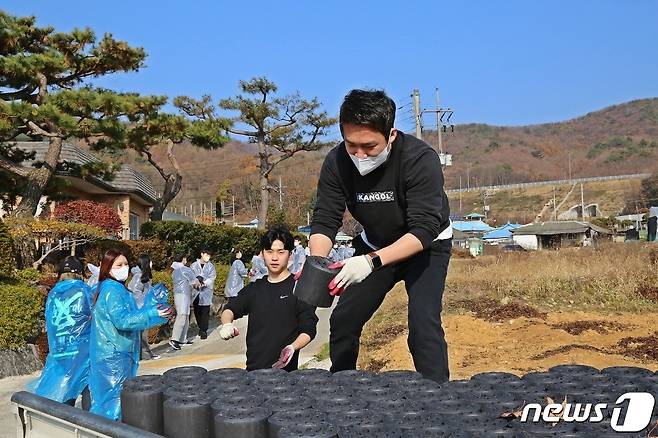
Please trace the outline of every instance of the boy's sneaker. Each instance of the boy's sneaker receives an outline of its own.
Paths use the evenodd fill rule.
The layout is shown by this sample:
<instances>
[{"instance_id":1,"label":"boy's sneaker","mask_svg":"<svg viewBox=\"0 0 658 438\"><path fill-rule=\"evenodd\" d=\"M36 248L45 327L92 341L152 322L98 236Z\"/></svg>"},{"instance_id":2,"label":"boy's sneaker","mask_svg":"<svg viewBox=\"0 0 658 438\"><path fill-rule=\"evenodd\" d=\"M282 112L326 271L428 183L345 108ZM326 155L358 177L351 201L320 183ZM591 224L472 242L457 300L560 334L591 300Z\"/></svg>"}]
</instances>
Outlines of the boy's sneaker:
<instances>
[{"instance_id":1,"label":"boy's sneaker","mask_svg":"<svg viewBox=\"0 0 658 438\"><path fill-rule=\"evenodd\" d=\"M162 357L159 355L155 355L150 358L152 360L158 360Z\"/></svg>"},{"instance_id":2,"label":"boy's sneaker","mask_svg":"<svg viewBox=\"0 0 658 438\"><path fill-rule=\"evenodd\" d=\"M185 346L193 345L194 343L194 342L188 339L188 340L185 341L187 342L181 343L179 344L184 347Z\"/></svg>"},{"instance_id":3,"label":"boy's sneaker","mask_svg":"<svg viewBox=\"0 0 658 438\"><path fill-rule=\"evenodd\" d=\"M174 350L179 351L177 350L181 350L181 347L177 341L171 340L169 342L170 347Z\"/></svg>"},{"instance_id":4,"label":"boy's sneaker","mask_svg":"<svg viewBox=\"0 0 658 438\"><path fill-rule=\"evenodd\" d=\"M204 331L199 333L200 339L204 340L208 338L207 332Z\"/></svg>"}]
</instances>

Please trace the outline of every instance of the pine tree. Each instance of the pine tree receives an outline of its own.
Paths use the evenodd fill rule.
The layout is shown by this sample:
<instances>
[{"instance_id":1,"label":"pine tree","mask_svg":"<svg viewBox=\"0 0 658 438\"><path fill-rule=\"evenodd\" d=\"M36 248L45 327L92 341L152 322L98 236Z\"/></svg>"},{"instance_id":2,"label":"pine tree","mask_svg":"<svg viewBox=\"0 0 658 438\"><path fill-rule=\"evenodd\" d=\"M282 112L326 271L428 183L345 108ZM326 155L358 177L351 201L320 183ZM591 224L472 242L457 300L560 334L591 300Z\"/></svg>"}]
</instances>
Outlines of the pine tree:
<instances>
[{"instance_id":1,"label":"pine tree","mask_svg":"<svg viewBox=\"0 0 658 438\"><path fill-rule=\"evenodd\" d=\"M264 229L267 223L270 191L274 190L269 181L270 174L277 165L303 151L316 151L328 145L324 139L330 126L335 123L335 119L330 118L325 111L320 110L320 103L316 98L309 100L303 99L298 93L291 96L276 96L277 85L262 76L246 81L240 81L241 94L231 98L223 99L218 103L221 109L238 113L233 120L234 124L227 128L228 132L240 136L247 137L250 142L258 144L260 195L259 218L259 228ZM210 96L204 96L199 100L188 97L179 97L174 100L175 104L188 115L204 120L217 119L216 112ZM242 125L249 128L240 129Z\"/></svg>"},{"instance_id":2,"label":"pine tree","mask_svg":"<svg viewBox=\"0 0 658 438\"><path fill-rule=\"evenodd\" d=\"M36 211L40 199L57 168L64 140L74 137L97 143L97 147L114 147L118 145L116 133L127 111L152 103L152 99L95 88L88 84L87 80L118 72L135 71L142 67L145 55L141 48L133 48L107 34L98 42L92 29L75 29L67 33L57 32L51 27L37 27L35 17L15 17L0 11L0 169L21 178L24 184L8 188L22 198L12 214L18 217L32 217ZM48 141L49 147L42 161L31 169L18 164L29 154L11 143L21 135ZM96 163L83 171L105 174L114 170L113 166Z\"/></svg>"}]
</instances>

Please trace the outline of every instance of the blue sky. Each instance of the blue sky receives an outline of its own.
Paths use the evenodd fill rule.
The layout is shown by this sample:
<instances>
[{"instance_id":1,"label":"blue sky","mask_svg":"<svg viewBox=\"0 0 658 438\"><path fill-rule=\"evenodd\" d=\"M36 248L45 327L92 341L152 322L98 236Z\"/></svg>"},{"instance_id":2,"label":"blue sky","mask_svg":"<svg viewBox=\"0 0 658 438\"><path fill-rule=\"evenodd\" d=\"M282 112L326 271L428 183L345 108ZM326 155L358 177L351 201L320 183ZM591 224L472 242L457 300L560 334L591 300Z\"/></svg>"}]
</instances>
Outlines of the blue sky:
<instances>
[{"instance_id":1,"label":"blue sky","mask_svg":"<svg viewBox=\"0 0 658 438\"><path fill-rule=\"evenodd\" d=\"M119 74L100 82L115 89L173 96L210 94L217 98L236 94L238 81L263 74L278 84L285 94L299 90L304 97L317 96L332 115L336 114L343 95L353 87L383 87L401 107L409 102L412 89L420 88L423 107L434 107L434 87L441 88L442 103L455 109L454 123L478 122L503 125L520 125L564 120L614 104L640 98L658 96L658 0L461 1L387 1L383 0L321 1L168 1L96 2L72 0L48 1L5 0L1 8L15 15L36 15L40 25L52 25L61 30L89 26L99 34L109 32L133 45L144 47L149 55L146 68L136 74ZM412 127L405 108L400 113L398 126L406 130Z\"/></svg>"}]
</instances>

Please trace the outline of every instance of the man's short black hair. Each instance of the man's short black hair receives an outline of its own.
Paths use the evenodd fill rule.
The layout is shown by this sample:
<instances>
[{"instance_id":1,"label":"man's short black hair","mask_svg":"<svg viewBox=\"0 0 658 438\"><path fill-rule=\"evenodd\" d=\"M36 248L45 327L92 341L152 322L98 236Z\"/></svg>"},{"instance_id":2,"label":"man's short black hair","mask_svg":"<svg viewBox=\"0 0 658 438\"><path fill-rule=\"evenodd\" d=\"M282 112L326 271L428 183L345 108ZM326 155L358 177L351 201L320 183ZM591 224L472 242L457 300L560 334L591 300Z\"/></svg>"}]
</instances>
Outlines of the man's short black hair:
<instances>
[{"instance_id":1,"label":"man's short black hair","mask_svg":"<svg viewBox=\"0 0 658 438\"><path fill-rule=\"evenodd\" d=\"M203 247L200 251L200 255L201 254L205 253L211 256L213 255L213 250L211 248L207 247Z\"/></svg>"},{"instance_id":2,"label":"man's short black hair","mask_svg":"<svg viewBox=\"0 0 658 438\"><path fill-rule=\"evenodd\" d=\"M180 253L173 255L173 260L174 262L178 262L180 263L185 258L186 260L187 256L184 254Z\"/></svg>"},{"instance_id":3,"label":"man's short black hair","mask_svg":"<svg viewBox=\"0 0 658 438\"><path fill-rule=\"evenodd\" d=\"M387 96L383 90L367 90L353 89L346 95L340 108L339 123L342 134L344 124L366 125L379 132L388 140L391 130L394 126L396 108L396 104L391 98Z\"/></svg>"},{"instance_id":4,"label":"man's short black hair","mask_svg":"<svg viewBox=\"0 0 658 438\"><path fill-rule=\"evenodd\" d=\"M291 251L294 249L294 242L293 237L290 231L286 228L281 226L277 226L269 229L261 239L260 244L261 250L270 250L274 241L278 240L284 243L284 249Z\"/></svg>"}]
</instances>

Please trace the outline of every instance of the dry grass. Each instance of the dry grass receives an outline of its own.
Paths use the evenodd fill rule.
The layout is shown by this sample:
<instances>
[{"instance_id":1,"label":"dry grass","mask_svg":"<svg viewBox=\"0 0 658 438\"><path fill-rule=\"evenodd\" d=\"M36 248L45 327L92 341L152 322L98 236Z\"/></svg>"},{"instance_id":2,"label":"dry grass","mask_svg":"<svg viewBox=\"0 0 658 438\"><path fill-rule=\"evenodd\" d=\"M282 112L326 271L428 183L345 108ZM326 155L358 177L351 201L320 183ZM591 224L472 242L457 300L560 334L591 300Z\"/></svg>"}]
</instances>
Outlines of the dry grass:
<instances>
[{"instance_id":1,"label":"dry grass","mask_svg":"<svg viewBox=\"0 0 658 438\"><path fill-rule=\"evenodd\" d=\"M568 310L585 310L603 312L621 311L640 312L658 310L658 303L651 291L658 290L658 271L651 261L655 253L655 245L638 243L634 244L605 244L597 248L572 248L559 250L523 253L512 253L481 257L475 260L455 259L451 261L444 297L447 312L462 307L458 303L468 300L489 298L505 304L509 302L521 302L545 311Z\"/></svg>"}]
</instances>

